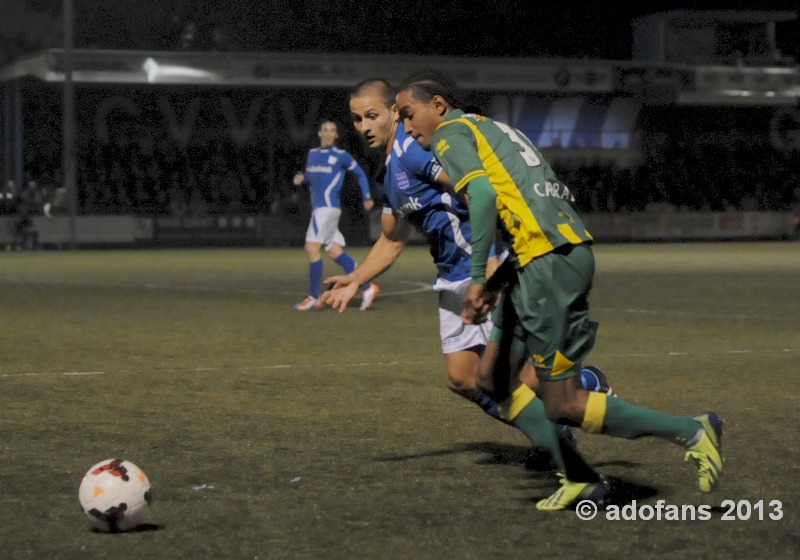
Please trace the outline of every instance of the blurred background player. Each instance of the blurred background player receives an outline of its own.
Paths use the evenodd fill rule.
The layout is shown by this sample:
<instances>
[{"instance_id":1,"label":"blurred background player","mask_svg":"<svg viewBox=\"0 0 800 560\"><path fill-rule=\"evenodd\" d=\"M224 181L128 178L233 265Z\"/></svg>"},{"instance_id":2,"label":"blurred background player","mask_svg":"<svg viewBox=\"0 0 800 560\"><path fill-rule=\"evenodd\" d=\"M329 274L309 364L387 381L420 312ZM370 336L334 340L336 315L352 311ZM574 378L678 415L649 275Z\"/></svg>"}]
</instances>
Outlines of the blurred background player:
<instances>
[{"instance_id":1,"label":"blurred background player","mask_svg":"<svg viewBox=\"0 0 800 560\"><path fill-rule=\"evenodd\" d=\"M47 194L39 185L37 181L31 179L25 187L18 190L16 200L16 216L13 247L18 250L29 250L38 248L38 233L35 227L33 217L40 214L47 199Z\"/></svg>"},{"instance_id":2,"label":"blurred background player","mask_svg":"<svg viewBox=\"0 0 800 560\"><path fill-rule=\"evenodd\" d=\"M309 184L312 207L312 214L306 235L304 248L309 261L309 292L307 297L294 307L301 312L323 307L320 300L323 266L321 252L323 245L328 255L348 274L356 268L355 260L344 251L345 240L338 227L341 214L341 192L346 173L351 172L356 175L362 195L364 211L369 212L373 207L368 180L364 171L349 153L335 146L338 136L338 125L332 119L321 122L318 132L320 147L309 150L304 172L298 172L292 181L296 187L305 183ZM365 311L371 307L380 289L375 283L366 282L360 286L362 294L361 310Z\"/></svg>"},{"instance_id":3,"label":"blurred background player","mask_svg":"<svg viewBox=\"0 0 800 560\"><path fill-rule=\"evenodd\" d=\"M516 356L501 356L497 341L490 342L491 323L465 324L461 318L462 302L469 284L471 246L467 205L448 192L449 179L432 156L407 135L398 121L393 87L382 79L371 79L360 83L351 90L350 109L355 128L373 150L380 151L385 157L384 167L378 177L383 205L380 236L362 263L351 273L326 279L334 287L323 294L322 300L342 312L356 293L361 282L372 279L390 268L404 249L410 228L414 227L427 238L438 273L434 288L439 295L440 336L445 360L448 387L457 394L477 404L488 414L516 426L539 448L548 452L560 469L572 476L597 480L597 476L569 443L569 434L547 420L543 406L532 391L528 391L530 401L516 411L505 410L501 415L493 396L480 390L476 379L480 371L493 369L489 366L480 367L482 354L497 367L502 380L497 389L503 401L509 385L516 386L527 354ZM489 266L495 267L498 259L489 256ZM532 368L525 368L529 376L533 374Z\"/></svg>"}]
</instances>

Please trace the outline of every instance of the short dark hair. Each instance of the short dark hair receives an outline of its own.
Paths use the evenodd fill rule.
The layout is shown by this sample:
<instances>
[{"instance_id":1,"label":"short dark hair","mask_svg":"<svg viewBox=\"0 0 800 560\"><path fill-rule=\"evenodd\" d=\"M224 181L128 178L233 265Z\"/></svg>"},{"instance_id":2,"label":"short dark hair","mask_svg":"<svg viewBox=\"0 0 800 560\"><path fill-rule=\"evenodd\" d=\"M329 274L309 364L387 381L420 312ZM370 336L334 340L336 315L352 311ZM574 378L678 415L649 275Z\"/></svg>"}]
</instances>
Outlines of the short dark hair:
<instances>
[{"instance_id":1,"label":"short dark hair","mask_svg":"<svg viewBox=\"0 0 800 560\"><path fill-rule=\"evenodd\" d=\"M317 130L321 130L322 126L327 123L331 123L335 125L338 133L339 128L339 124L338 123L335 119L331 118L323 118L319 123Z\"/></svg>"},{"instance_id":2,"label":"short dark hair","mask_svg":"<svg viewBox=\"0 0 800 560\"><path fill-rule=\"evenodd\" d=\"M395 101L396 93L394 87L387 81L381 78L370 78L360 82L353 87L350 92L350 98L357 97L365 94L369 91L377 91L386 102L387 107L391 107Z\"/></svg>"},{"instance_id":3,"label":"short dark hair","mask_svg":"<svg viewBox=\"0 0 800 560\"><path fill-rule=\"evenodd\" d=\"M427 102L437 95L442 97L446 101L454 106L459 106L457 89L454 81L447 76L441 73L428 71L415 74L404 80L398 89L398 92L409 90L414 98Z\"/></svg>"}]
</instances>

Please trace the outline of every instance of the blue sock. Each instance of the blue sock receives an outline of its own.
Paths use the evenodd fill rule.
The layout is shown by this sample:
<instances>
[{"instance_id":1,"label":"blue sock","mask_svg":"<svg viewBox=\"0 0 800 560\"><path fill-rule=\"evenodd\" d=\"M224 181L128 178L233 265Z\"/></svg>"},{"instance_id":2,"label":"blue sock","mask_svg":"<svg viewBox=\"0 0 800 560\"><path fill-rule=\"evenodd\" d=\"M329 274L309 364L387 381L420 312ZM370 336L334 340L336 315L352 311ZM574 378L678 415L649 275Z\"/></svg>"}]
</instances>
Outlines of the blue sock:
<instances>
[{"instance_id":1,"label":"blue sock","mask_svg":"<svg viewBox=\"0 0 800 560\"><path fill-rule=\"evenodd\" d=\"M357 262L344 251L340 256L335 259L335 261L343 270L347 274L353 271L357 266ZM361 285L360 289L363 291L370 287L370 282Z\"/></svg>"},{"instance_id":2,"label":"blue sock","mask_svg":"<svg viewBox=\"0 0 800 560\"><path fill-rule=\"evenodd\" d=\"M483 392L480 392L471 399L476 404L488 415L504 423L508 423L500 414L497 407L497 404L491 396Z\"/></svg>"},{"instance_id":3,"label":"blue sock","mask_svg":"<svg viewBox=\"0 0 800 560\"><path fill-rule=\"evenodd\" d=\"M322 260L309 263L310 295L315 298L319 298L321 293L323 266Z\"/></svg>"},{"instance_id":4,"label":"blue sock","mask_svg":"<svg viewBox=\"0 0 800 560\"><path fill-rule=\"evenodd\" d=\"M354 259L353 260L345 251L341 255L334 260L343 270L347 275L355 269L357 265Z\"/></svg>"}]
</instances>

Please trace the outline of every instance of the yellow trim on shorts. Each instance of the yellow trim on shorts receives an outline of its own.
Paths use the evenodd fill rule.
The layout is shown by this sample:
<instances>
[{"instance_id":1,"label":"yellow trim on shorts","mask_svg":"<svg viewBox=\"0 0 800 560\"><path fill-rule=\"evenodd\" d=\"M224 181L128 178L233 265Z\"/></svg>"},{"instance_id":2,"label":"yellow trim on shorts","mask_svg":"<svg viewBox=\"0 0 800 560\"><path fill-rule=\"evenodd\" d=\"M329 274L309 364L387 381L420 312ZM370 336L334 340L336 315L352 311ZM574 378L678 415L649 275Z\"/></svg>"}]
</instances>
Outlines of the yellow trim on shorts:
<instances>
[{"instance_id":1,"label":"yellow trim on shorts","mask_svg":"<svg viewBox=\"0 0 800 560\"><path fill-rule=\"evenodd\" d=\"M555 377L560 375L570 370L576 363L565 357L560 351L556 351L556 353L551 373L551 377Z\"/></svg>"},{"instance_id":2,"label":"yellow trim on shorts","mask_svg":"<svg viewBox=\"0 0 800 560\"><path fill-rule=\"evenodd\" d=\"M514 420L531 401L536 397L536 393L523 383L522 385L515 390L509 398L498 404L498 410L505 419L510 422Z\"/></svg>"},{"instance_id":3,"label":"yellow trim on shorts","mask_svg":"<svg viewBox=\"0 0 800 560\"><path fill-rule=\"evenodd\" d=\"M600 433L603 427L605 420L608 394L598 392L589 392L585 413L581 429L589 433Z\"/></svg>"}]
</instances>

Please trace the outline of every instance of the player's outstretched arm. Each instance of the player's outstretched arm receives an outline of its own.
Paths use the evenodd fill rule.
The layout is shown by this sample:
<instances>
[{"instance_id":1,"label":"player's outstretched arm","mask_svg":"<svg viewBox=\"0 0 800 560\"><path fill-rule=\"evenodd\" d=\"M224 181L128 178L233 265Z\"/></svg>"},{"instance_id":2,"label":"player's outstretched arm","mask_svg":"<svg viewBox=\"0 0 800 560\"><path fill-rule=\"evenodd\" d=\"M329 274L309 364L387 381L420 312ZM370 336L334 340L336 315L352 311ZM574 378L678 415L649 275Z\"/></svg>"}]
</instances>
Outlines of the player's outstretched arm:
<instances>
[{"instance_id":1,"label":"player's outstretched arm","mask_svg":"<svg viewBox=\"0 0 800 560\"><path fill-rule=\"evenodd\" d=\"M356 294L360 286L380 275L393 265L403 250L408 236L408 224L406 220L398 220L393 214L385 213L381 216L382 233L362 263L352 272L346 275L338 275L327 278L322 282L331 287L321 295L321 302L329 305L343 313L349 302Z\"/></svg>"},{"instance_id":2,"label":"player's outstretched arm","mask_svg":"<svg viewBox=\"0 0 800 560\"><path fill-rule=\"evenodd\" d=\"M357 276L352 273L345 275L339 275L328 278L322 282L330 286L328 290L324 291L321 295L320 300L323 304L329 305L340 312L344 312L348 304L357 292L361 283L357 281Z\"/></svg>"}]
</instances>

